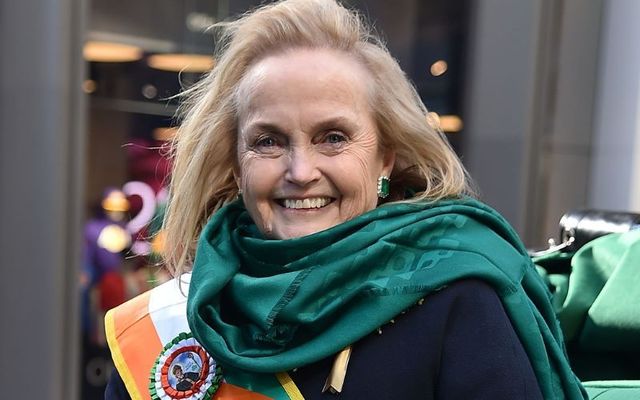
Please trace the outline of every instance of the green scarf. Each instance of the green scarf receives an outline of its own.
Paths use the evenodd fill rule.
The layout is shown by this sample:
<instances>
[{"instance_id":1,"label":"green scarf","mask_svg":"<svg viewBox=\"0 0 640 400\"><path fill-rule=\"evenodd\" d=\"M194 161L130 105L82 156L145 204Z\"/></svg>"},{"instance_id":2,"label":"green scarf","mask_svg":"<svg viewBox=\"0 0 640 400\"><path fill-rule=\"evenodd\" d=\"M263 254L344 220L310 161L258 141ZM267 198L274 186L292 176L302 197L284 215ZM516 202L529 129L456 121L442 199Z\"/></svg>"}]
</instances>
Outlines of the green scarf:
<instances>
[{"instance_id":1,"label":"green scarf","mask_svg":"<svg viewBox=\"0 0 640 400\"><path fill-rule=\"evenodd\" d=\"M549 299L549 292L533 266L524 247L513 230L497 212L471 198L433 203L406 203L385 205L325 231L299 238L284 240L269 240L260 234L240 201L233 202L219 210L205 226L198 244L188 299L187 312L190 327L194 335L221 365L255 373L270 373L289 370L330 356L367 335L428 294L460 279L473 278L485 280L496 290L529 357L545 398L583 399L586 395L567 362L561 332Z\"/></svg>"}]
</instances>

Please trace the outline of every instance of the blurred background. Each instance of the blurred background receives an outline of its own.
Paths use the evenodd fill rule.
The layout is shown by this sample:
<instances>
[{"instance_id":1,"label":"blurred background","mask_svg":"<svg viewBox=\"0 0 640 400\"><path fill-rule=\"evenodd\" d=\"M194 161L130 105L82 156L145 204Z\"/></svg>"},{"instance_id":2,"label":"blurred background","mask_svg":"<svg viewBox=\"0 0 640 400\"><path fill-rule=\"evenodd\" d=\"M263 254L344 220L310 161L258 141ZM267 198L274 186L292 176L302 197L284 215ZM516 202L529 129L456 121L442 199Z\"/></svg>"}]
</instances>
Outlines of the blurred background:
<instances>
[{"instance_id":1,"label":"blurred background","mask_svg":"<svg viewBox=\"0 0 640 400\"><path fill-rule=\"evenodd\" d=\"M0 4L0 271L0 383L2 398L31 399L100 399L112 366L104 343L102 317L108 309L168 278L157 266L163 238L158 231L166 194L164 186L170 166L165 156L166 142L174 132L178 100L172 97L198 80L214 65L212 24L234 17L260 3L254 0L52 0L4 1ZM361 10L386 40L389 48L418 89L433 121L438 121L475 180L482 200L501 211L530 247L540 247L557 234L558 219L568 210L582 207L640 212L640 40L640 2L633 0L350 0L343 3Z\"/></svg>"}]
</instances>

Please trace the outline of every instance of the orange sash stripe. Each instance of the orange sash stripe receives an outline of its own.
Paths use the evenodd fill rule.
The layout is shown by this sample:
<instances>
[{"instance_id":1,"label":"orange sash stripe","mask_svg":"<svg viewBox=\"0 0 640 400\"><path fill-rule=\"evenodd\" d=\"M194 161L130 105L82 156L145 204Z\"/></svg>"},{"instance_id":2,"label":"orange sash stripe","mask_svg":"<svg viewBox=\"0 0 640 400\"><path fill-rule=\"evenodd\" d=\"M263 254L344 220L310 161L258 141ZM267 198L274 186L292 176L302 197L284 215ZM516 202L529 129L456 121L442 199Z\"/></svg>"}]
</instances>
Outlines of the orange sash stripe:
<instances>
[{"instance_id":1,"label":"orange sash stripe","mask_svg":"<svg viewBox=\"0 0 640 400\"><path fill-rule=\"evenodd\" d=\"M245 389L228 383L222 383L213 398L213 400L272 400L271 398L266 396L259 393L249 391Z\"/></svg>"},{"instance_id":2,"label":"orange sash stripe","mask_svg":"<svg viewBox=\"0 0 640 400\"><path fill-rule=\"evenodd\" d=\"M150 394L148 388L151 370L163 347L159 339L152 321L148 313L148 307L150 291L139 296L108 312L105 318L106 324L107 338L114 362L130 395L133 400L150 400ZM140 351L140 342L144 343L144 351Z\"/></svg>"},{"instance_id":3,"label":"orange sash stripe","mask_svg":"<svg viewBox=\"0 0 640 400\"><path fill-rule=\"evenodd\" d=\"M150 292L149 291L107 312L105 319L105 326L107 339L114 363L130 395L133 400L150 400L151 396L148 388L151 370L157 358L163 350L163 346L159 339L148 311ZM214 400L270 400L271 398L228 383L222 383L214 396Z\"/></svg>"},{"instance_id":4,"label":"orange sash stripe","mask_svg":"<svg viewBox=\"0 0 640 400\"><path fill-rule=\"evenodd\" d=\"M130 395L133 400L151 400L151 395L149 389L151 371L158 357L164 349L149 311L150 296L152 291L148 291L107 312L105 316L105 326L107 341L116 367ZM212 400L272 400L268 396L228 383L222 382ZM290 377L285 373L275 375L290 399L295 400L303 400L302 396Z\"/></svg>"}]
</instances>

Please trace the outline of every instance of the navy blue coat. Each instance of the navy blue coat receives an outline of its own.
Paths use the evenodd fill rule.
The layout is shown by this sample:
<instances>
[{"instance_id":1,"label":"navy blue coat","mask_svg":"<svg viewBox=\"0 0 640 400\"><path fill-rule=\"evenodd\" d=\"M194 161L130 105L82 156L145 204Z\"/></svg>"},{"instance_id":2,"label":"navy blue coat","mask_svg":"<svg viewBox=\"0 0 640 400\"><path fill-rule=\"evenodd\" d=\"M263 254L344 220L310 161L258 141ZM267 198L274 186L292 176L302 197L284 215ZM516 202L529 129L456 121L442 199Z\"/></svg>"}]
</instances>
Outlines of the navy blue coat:
<instances>
[{"instance_id":1,"label":"navy blue coat","mask_svg":"<svg viewBox=\"0 0 640 400\"><path fill-rule=\"evenodd\" d=\"M396 318L394 323L383 326L381 335L375 332L354 344L342 393L338 395L321 392L332 365L333 356L289 373L306 400L323 399L345 400L358 399L419 399L423 400L438 399L492 399L543 399L528 358L495 291L489 285L477 280L462 280L426 297L422 305L414 307ZM104 399L111 400L130 399L118 374L114 372L107 387Z\"/></svg>"}]
</instances>

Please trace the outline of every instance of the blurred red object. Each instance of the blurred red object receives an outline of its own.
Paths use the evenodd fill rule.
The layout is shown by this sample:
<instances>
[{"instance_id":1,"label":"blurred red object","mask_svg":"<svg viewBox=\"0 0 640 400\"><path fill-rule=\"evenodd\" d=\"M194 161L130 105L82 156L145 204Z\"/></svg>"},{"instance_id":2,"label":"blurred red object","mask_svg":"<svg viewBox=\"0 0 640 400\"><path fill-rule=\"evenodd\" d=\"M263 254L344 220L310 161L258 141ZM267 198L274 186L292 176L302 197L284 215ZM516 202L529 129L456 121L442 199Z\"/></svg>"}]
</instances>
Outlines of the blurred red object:
<instances>
[{"instance_id":1,"label":"blurred red object","mask_svg":"<svg viewBox=\"0 0 640 400\"><path fill-rule=\"evenodd\" d=\"M98 284L100 296L100 307L104 312L119 305L127 300L125 284L123 277L117 272L113 271L110 271L103 274L102 278Z\"/></svg>"}]
</instances>

